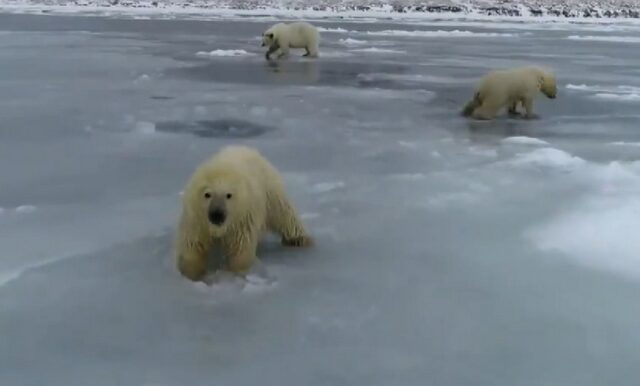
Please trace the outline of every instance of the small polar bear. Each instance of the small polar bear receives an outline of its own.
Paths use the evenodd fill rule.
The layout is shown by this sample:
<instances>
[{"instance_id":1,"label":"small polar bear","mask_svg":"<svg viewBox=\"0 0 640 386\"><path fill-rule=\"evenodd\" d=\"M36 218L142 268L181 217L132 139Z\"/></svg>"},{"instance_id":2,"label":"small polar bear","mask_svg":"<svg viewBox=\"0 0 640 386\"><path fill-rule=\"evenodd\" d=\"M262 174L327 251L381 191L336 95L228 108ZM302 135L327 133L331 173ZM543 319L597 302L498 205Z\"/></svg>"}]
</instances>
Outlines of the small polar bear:
<instances>
[{"instance_id":1,"label":"small polar bear","mask_svg":"<svg viewBox=\"0 0 640 386\"><path fill-rule=\"evenodd\" d=\"M270 47L264 56L269 60L271 54L277 53L277 59L288 55L290 48L298 49L303 48L307 50L303 56L316 58L319 54L319 33L316 27L306 22L294 22L289 24L283 23L279 23L274 25L265 31L262 36L262 47Z\"/></svg>"},{"instance_id":2,"label":"small polar bear","mask_svg":"<svg viewBox=\"0 0 640 386\"><path fill-rule=\"evenodd\" d=\"M207 258L213 247L223 252L228 259L230 271L238 273L246 272L256 260L256 250L260 236L267 230L280 234L282 245L301 247L313 245L313 239L309 236L286 193L282 179L277 170L255 149L242 146L228 146L201 164L192 175L184 191L182 212L176 237L176 254L178 270L186 277L194 281L202 280L207 272Z\"/></svg>"},{"instance_id":3,"label":"small polar bear","mask_svg":"<svg viewBox=\"0 0 640 386\"><path fill-rule=\"evenodd\" d=\"M518 103L522 104L525 110L525 117L531 119L536 117L533 111L533 101L539 91L551 99L556 98L557 92L556 82L554 74L540 68L532 66L507 70L498 70L490 72L482 78L477 87L473 99L467 103L462 111L462 115L482 120L492 120L502 108L507 107L510 115L518 115Z\"/></svg>"}]
</instances>

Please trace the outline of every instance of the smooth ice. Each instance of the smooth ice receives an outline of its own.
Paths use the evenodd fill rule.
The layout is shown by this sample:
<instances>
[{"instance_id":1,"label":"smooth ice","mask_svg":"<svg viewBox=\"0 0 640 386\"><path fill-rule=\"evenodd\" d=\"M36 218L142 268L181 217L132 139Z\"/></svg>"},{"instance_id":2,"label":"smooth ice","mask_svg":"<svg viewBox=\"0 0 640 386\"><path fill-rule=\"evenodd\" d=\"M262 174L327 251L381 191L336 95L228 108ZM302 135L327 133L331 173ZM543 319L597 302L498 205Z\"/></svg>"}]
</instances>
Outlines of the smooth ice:
<instances>
[{"instance_id":1,"label":"smooth ice","mask_svg":"<svg viewBox=\"0 0 640 386\"><path fill-rule=\"evenodd\" d=\"M419 24L317 22L323 27L321 58L304 60L299 51L282 63L266 63L259 45L266 21L122 20L105 18L1 15L0 28L0 384L10 386L152 386L488 385L636 386L639 380L640 346L640 166L638 29L580 28L518 24L499 25L445 21ZM283 172L291 196L317 242L311 250L285 249L273 238L266 239L258 252L262 262L245 278L221 272L210 275L209 285L191 283L177 275L170 250L183 187L195 165L223 146L234 142L257 147ZM502 118L492 123L467 121L458 115L477 78L488 69L534 63L545 65L557 71L560 95L554 102L540 98L535 106L542 119L530 121Z\"/></svg>"}]
</instances>

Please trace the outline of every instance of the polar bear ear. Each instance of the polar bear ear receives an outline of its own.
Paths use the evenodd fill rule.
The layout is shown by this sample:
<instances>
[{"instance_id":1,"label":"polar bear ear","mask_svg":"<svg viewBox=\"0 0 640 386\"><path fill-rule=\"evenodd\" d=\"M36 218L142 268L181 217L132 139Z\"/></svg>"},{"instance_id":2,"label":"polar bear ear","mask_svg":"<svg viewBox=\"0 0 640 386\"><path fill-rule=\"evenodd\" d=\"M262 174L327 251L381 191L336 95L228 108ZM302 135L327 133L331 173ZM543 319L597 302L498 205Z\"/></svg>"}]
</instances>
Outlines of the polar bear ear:
<instances>
[{"instance_id":1,"label":"polar bear ear","mask_svg":"<svg viewBox=\"0 0 640 386\"><path fill-rule=\"evenodd\" d=\"M271 39L275 38L274 37L274 34L272 33L265 33L265 36Z\"/></svg>"}]
</instances>

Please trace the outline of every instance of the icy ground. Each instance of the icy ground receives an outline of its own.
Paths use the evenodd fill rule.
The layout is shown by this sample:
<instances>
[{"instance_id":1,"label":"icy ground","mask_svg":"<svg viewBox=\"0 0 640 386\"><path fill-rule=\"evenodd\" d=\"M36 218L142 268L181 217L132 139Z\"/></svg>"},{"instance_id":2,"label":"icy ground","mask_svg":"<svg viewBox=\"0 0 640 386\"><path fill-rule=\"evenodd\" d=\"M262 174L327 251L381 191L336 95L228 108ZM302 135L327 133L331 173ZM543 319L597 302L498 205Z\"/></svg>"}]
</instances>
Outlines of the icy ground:
<instances>
[{"instance_id":1,"label":"icy ground","mask_svg":"<svg viewBox=\"0 0 640 386\"><path fill-rule=\"evenodd\" d=\"M215 22L130 20L0 15L0 384L4 386L152 386L487 385L637 386L640 375L640 127L640 31L629 27L531 28L526 24L483 25L445 22L424 25L369 23L324 24L322 56L317 62L300 59L298 51L288 62L266 64L257 37L266 26L264 21ZM261 248L262 263L246 280L225 275L212 276L213 286L194 285L176 274L170 248L182 188L195 165L221 147L232 142L258 147L284 173L290 193L318 244L311 250L283 249L271 238ZM532 63L547 65L558 72L559 99L538 101L539 120L502 119L491 123L470 123L457 115L478 76L490 68Z\"/></svg>"}]
</instances>

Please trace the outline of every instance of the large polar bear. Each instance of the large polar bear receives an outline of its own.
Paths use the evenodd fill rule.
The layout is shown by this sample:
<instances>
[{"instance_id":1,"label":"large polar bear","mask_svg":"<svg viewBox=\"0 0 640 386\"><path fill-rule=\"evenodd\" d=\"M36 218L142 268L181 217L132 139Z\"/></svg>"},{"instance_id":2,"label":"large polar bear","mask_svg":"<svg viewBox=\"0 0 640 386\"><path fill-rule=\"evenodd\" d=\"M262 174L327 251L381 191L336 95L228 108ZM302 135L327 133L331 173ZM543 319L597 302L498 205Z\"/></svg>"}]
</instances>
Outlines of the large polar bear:
<instances>
[{"instance_id":1,"label":"large polar bear","mask_svg":"<svg viewBox=\"0 0 640 386\"><path fill-rule=\"evenodd\" d=\"M306 48L306 53L302 56L318 57L319 53L319 32L314 26L306 22L294 22L289 24L283 23L279 23L274 25L265 31L262 36L262 47L269 47L265 56L268 61L270 59L270 55L277 52L277 59L288 55L290 48Z\"/></svg>"},{"instance_id":2,"label":"large polar bear","mask_svg":"<svg viewBox=\"0 0 640 386\"><path fill-rule=\"evenodd\" d=\"M490 72L482 78L477 87L473 99L466 104L462 112L463 116L470 116L476 119L487 120L493 119L502 108L507 107L510 114L518 114L517 108L519 102L524 106L526 118L534 118L533 107L533 102L538 92L541 92L551 99L556 98L557 90L555 76L550 72L537 67L526 67L507 70L498 70Z\"/></svg>"},{"instance_id":3,"label":"large polar bear","mask_svg":"<svg viewBox=\"0 0 640 386\"><path fill-rule=\"evenodd\" d=\"M256 250L259 239L264 231L270 230L281 235L283 245L292 246L308 246L313 243L285 192L283 182L277 170L256 150L242 146L228 146L204 162L196 169L186 187L183 196L183 207L176 239L176 253L178 269L185 276L194 281L200 280L206 275L207 265L207 256L214 247L224 253L229 260L229 270L239 273L246 272L256 260Z\"/></svg>"}]
</instances>

